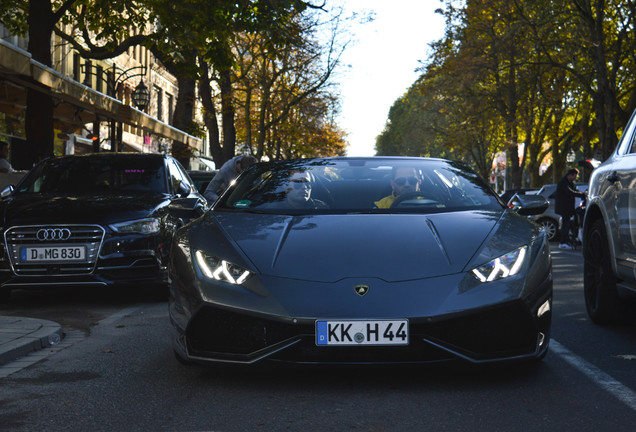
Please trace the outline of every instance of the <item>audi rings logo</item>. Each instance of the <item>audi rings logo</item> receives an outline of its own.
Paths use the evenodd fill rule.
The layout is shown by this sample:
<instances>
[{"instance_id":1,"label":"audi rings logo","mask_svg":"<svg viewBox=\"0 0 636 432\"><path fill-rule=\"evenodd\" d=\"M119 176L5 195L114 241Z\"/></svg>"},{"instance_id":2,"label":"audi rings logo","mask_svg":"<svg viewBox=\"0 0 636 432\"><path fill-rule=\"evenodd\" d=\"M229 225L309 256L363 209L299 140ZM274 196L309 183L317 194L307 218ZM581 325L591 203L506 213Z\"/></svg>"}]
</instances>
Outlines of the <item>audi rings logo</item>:
<instances>
[{"instance_id":1,"label":"audi rings logo","mask_svg":"<svg viewBox=\"0 0 636 432\"><path fill-rule=\"evenodd\" d=\"M44 228L38 230L36 234L36 238L40 241L59 241L68 240L71 236L71 231L67 228Z\"/></svg>"}]
</instances>

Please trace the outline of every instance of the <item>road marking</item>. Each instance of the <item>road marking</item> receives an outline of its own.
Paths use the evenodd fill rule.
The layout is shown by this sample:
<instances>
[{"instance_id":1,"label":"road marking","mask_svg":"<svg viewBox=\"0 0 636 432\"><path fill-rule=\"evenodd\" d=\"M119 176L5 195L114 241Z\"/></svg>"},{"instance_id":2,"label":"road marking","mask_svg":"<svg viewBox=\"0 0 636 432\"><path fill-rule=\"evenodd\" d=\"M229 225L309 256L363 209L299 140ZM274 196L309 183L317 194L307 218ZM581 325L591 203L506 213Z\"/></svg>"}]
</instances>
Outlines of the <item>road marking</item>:
<instances>
[{"instance_id":1,"label":"road marking","mask_svg":"<svg viewBox=\"0 0 636 432\"><path fill-rule=\"evenodd\" d=\"M556 354L580 372L585 375L597 384L603 389L618 399L634 411L636 411L636 393L601 370L570 351L555 340L551 338L550 345L550 350Z\"/></svg>"}]
</instances>

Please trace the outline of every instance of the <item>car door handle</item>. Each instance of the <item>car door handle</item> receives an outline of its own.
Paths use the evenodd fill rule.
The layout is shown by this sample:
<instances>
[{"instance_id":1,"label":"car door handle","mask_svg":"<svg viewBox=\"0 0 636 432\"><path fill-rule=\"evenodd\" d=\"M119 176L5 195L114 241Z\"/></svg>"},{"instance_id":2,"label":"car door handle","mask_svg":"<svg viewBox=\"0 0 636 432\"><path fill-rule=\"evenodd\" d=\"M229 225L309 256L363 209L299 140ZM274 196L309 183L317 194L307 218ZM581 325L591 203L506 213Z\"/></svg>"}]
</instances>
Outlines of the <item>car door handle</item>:
<instances>
[{"instance_id":1,"label":"car door handle","mask_svg":"<svg viewBox=\"0 0 636 432\"><path fill-rule=\"evenodd\" d=\"M619 177L616 172L612 172L607 178L608 181L612 183L619 181Z\"/></svg>"}]
</instances>

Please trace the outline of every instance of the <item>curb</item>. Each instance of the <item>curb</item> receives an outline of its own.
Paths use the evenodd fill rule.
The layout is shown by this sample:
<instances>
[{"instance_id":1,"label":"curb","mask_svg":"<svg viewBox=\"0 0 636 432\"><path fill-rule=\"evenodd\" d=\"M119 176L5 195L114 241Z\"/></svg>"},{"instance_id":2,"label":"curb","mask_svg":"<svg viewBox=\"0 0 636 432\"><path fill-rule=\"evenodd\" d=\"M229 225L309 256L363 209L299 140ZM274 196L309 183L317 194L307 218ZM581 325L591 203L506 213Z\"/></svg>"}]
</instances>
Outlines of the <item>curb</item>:
<instances>
[{"instance_id":1,"label":"curb","mask_svg":"<svg viewBox=\"0 0 636 432\"><path fill-rule=\"evenodd\" d=\"M7 364L31 353L57 344L63 339L64 335L61 326L55 322L38 319L19 317L0 317L0 338L2 342L0 345L0 367Z\"/></svg>"}]
</instances>

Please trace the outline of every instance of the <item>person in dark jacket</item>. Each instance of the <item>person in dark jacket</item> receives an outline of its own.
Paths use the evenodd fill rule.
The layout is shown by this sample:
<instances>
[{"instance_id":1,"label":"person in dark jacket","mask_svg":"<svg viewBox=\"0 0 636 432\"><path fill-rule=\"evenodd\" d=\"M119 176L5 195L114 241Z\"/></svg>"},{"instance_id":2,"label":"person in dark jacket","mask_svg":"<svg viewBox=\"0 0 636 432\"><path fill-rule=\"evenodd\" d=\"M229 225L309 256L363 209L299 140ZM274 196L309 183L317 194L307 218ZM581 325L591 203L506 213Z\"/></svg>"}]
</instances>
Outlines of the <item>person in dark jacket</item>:
<instances>
[{"instance_id":1,"label":"person in dark jacket","mask_svg":"<svg viewBox=\"0 0 636 432\"><path fill-rule=\"evenodd\" d=\"M557 184L555 199L555 212L562 217L562 223L559 248L564 249L572 249L572 247L568 242L568 235L571 225L571 218L575 213L575 197L585 198L586 194L580 191L575 187L574 182L578 178L579 172L576 168L571 168L566 174Z\"/></svg>"}]
</instances>

